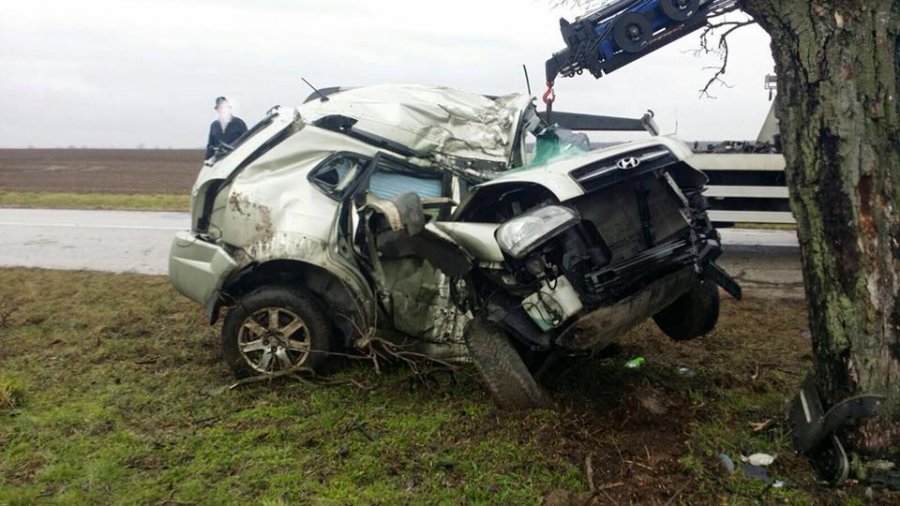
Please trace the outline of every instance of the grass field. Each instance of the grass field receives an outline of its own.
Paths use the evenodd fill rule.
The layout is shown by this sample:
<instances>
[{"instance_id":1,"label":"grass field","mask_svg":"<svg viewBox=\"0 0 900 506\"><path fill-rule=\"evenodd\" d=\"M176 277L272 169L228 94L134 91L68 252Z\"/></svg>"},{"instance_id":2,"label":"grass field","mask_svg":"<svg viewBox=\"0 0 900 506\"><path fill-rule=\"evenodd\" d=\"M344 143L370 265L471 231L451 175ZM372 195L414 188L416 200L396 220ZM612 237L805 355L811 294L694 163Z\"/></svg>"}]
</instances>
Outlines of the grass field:
<instances>
[{"instance_id":1,"label":"grass field","mask_svg":"<svg viewBox=\"0 0 900 506\"><path fill-rule=\"evenodd\" d=\"M161 150L157 149L135 150L111 149L0 149L0 207L36 208L92 209L187 211L189 207L189 193L202 163L203 151L191 150Z\"/></svg>"},{"instance_id":2,"label":"grass field","mask_svg":"<svg viewBox=\"0 0 900 506\"><path fill-rule=\"evenodd\" d=\"M203 164L203 152L198 150L138 149L0 149L0 189L7 191L24 192L133 194L187 194Z\"/></svg>"},{"instance_id":3,"label":"grass field","mask_svg":"<svg viewBox=\"0 0 900 506\"><path fill-rule=\"evenodd\" d=\"M203 152L195 150L161 150L157 149L135 150L111 149L0 149L0 207L37 208L188 211L190 189L202 164Z\"/></svg>"},{"instance_id":4,"label":"grass field","mask_svg":"<svg viewBox=\"0 0 900 506\"><path fill-rule=\"evenodd\" d=\"M135 194L131 195L119 194L86 193L46 192L17 192L0 190L0 207L19 208L81 209L180 211L189 211L189 195L151 194Z\"/></svg>"},{"instance_id":5,"label":"grass field","mask_svg":"<svg viewBox=\"0 0 900 506\"><path fill-rule=\"evenodd\" d=\"M368 362L337 363L328 381L360 383L329 386L292 380L257 383L222 391L232 381L219 356L216 329L205 324L201 308L175 294L163 277L9 269L0 272L0 504L30 504L39 500L81 504L344 504L459 503L536 504L549 495L550 504L589 504L585 462L590 459L596 491L592 504L854 503L862 490L835 492L817 484L807 462L791 455L780 425L756 433L751 425L777 416L809 366L803 304L795 301L755 300L725 303L718 331L696 342L673 344L647 323L625 337L617 354L564 364L548 381L559 408L521 415L496 411L467 368L426 383L412 379L408 369L397 365L377 374ZM724 476L716 455L726 451L733 459L760 450L779 454L769 473L788 485L777 490L739 474ZM622 364L639 354L647 360L641 369L625 369Z\"/></svg>"}]
</instances>

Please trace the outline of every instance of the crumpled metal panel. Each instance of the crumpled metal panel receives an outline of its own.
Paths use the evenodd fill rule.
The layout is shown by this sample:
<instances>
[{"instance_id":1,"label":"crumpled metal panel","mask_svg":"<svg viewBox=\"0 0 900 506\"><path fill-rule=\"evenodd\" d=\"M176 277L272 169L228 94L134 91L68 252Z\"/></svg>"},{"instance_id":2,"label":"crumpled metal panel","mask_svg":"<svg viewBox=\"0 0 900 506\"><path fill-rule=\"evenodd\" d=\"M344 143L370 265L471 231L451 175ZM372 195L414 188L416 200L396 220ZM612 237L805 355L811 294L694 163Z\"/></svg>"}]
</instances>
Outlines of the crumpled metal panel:
<instances>
[{"instance_id":1,"label":"crumpled metal panel","mask_svg":"<svg viewBox=\"0 0 900 506\"><path fill-rule=\"evenodd\" d=\"M450 299L449 278L422 258L405 258L401 259L382 261L382 269L385 279L385 292L382 297L385 304L392 312L392 327L401 332L416 337L418 343L407 343L418 351L447 359L460 359L467 356L463 339L464 328L472 316L461 311Z\"/></svg>"},{"instance_id":2,"label":"crumpled metal panel","mask_svg":"<svg viewBox=\"0 0 900 506\"><path fill-rule=\"evenodd\" d=\"M331 115L344 115L358 120L355 127L399 143L421 153L480 159L507 165L511 158L520 117L532 99L524 94L513 94L491 99L482 95L449 88L415 85L377 85L343 91L330 96L327 101L314 100L299 107L298 111L306 122L311 123L320 118Z\"/></svg>"}]
</instances>

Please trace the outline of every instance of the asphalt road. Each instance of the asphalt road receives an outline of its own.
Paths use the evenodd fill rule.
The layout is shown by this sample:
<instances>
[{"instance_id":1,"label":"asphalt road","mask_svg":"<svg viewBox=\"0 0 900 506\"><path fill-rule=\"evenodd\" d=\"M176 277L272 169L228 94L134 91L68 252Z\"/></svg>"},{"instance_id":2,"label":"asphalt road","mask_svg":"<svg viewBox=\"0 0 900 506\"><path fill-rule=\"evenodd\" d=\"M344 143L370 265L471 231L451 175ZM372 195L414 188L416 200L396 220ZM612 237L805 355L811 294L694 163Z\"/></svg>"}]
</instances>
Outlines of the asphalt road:
<instances>
[{"instance_id":1,"label":"asphalt road","mask_svg":"<svg viewBox=\"0 0 900 506\"><path fill-rule=\"evenodd\" d=\"M189 228L189 214L179 212L99 211L24 209L0 209L0 266L38 267L42 268L118 272L130 272L155 275L166 274L169 245L175 231ZM721 264L747 287L775 291L780 295L784 290L795 291L803 285L799 268L797 239L793 231L744 229L722 229L725 252Z\"/></svg>"},{"instance_id":2,"label":"asphalt road","mask_svg":"<svg viewBox=\"0 0 900 506\"><path fill-rule=\"evenodd\" d=\"M175 231L188 228L188 213L174 212L101 211L25 209L0 209L0 266L13 266L79 270L95 270L113 272L131 272L147 274L166 274L168 249Z\"/></svg>"}]
</instances>

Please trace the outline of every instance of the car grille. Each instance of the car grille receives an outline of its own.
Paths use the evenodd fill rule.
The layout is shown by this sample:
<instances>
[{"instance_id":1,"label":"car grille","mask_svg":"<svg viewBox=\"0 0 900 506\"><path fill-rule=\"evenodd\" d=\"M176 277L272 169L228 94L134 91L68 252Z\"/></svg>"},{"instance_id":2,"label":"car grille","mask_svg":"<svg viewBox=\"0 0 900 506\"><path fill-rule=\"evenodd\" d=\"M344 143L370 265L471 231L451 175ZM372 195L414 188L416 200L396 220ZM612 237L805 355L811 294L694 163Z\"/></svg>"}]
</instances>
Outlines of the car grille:
<instances>
[{"instance_id":1,"label":"car grille","mask_svg":"<svg viewBox=\"0 0 900 506\"><path fill-rule=\"evenodd\" d=\"M627 260L656 245L681 237L689 225L681 211L682 203L664 180L658 177L658 171L677 164L678 160L672 152L664 146L656 145L613 156L574 170L570 174L585 190L585 194L574 201L584 220L590 221L609 250L613 263ZM629 163L619 163L626 159Z\"/></svg>"},{"instance_id":2,"label":"car grille","mask_svg":"<svg viewBox=\"0 0 900 506\"><path fill-rule=\"evenodd\" d=\"M574 170L570 174L582 187L587 193L616 183L620 181L657 170L677 162L677 158L664 146L658 145L625 153L604 159ZM631 166L635 161L637 165Z\"/></svg>"}]
</instances>

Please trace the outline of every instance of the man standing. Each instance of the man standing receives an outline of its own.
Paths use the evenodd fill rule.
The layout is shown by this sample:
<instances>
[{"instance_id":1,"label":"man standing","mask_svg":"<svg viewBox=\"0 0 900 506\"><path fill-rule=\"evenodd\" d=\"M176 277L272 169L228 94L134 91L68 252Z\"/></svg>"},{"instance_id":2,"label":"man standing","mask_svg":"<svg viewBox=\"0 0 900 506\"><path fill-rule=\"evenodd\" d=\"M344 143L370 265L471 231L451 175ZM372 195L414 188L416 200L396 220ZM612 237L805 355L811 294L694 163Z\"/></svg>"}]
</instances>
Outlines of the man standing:
<instances>
[{"instance_id":1,"label":"man standing","mask_svg":"<svg viewBox=\"0 0 900 506\"><path fill-rule=\"evenodd\" d=\"M232 109L230 104L224 96L217 97L214 108L218 115L218 119L211 124L209 136L206 150L205 159L211 158L215 153L216 148L223 147L227 149L240 137L247 131L247 126L243 120L232 115Z\"/></svg>"}]
</instances>

